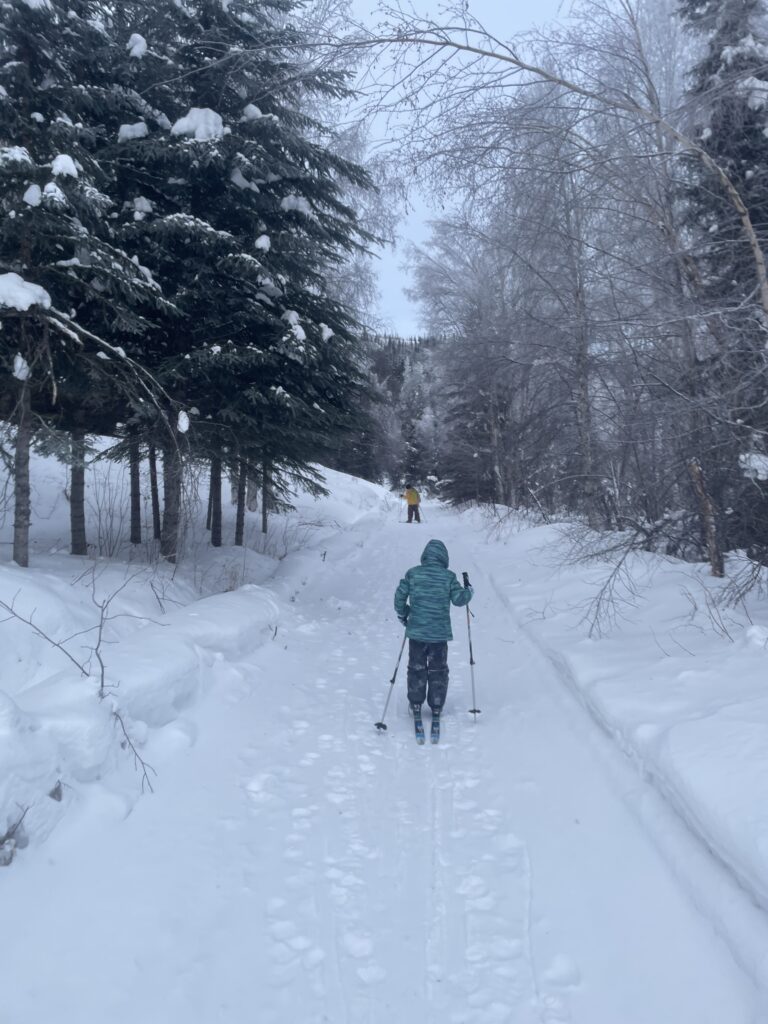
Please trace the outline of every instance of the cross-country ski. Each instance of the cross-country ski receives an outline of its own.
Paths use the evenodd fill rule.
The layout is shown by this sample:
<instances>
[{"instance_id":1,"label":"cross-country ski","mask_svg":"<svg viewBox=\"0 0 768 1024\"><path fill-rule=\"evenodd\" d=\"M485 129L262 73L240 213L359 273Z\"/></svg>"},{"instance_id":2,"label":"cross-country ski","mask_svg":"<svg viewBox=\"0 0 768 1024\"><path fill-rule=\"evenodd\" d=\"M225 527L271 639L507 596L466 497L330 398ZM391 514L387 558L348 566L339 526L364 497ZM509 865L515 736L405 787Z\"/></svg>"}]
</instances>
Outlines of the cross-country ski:
<instances>
[{"instance_id":1,"label":"cross-country ski","mask_svg":"<svg viewBox=\"0 0 768 1024\"><path fill-rule=\"evenodd\" d=\"M432 715L430 731L430 736L432 744L437 744L440 739L440 712L433 711Z\"/></svg>"}]
</instances>

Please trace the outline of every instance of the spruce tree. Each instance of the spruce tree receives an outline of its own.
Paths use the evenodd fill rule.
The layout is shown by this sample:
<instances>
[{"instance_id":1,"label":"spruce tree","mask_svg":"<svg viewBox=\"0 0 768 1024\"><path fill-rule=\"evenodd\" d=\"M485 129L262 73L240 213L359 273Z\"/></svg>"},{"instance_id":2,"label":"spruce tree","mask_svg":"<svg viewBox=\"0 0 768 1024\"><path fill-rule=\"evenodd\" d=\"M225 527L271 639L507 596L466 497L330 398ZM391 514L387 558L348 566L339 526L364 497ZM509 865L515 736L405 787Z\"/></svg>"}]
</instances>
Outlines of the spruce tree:
<instances>
[{"instance_id":1,"label":"spruce tree","mask_svg":"<svg viewBox=\"0 0 768 1024\"><path fill-rule=\"evenodd\" d=\"M139 263L126 252L115 223L109 169L101 162L106 142L105 123L124 99L112 89L111 70L116 55L104 5L86 0L8 0L0 6L0 273L7 282L17 279L44 290L45 302L36 304L33 318L7 301L3 309L5 328L0 338L0 360L8 369L18 360L26 366L22 399L12 377L3 376L0 410L5 418L14 418L14 409L27 405L36 422L82 433L114 427L116 403L104 401L105 395L125 394L147 384L125 350L106 341L106 335L138 336L148 328L145 314L162 304L159 289ZM25 429L18 436L26 443L32 435ZM17 508L17 521L29 516Z\"/></svg>"},{"instance_id":2,"label":"spruce tree","mask_svg":"<svg viewBox=\"0 0 768 1024\"><path fill-rule=\"evenodd\" d=\"M706 53L690 72L688 98L697 119L698 142L724 170L743 199L762 242L768 241L768 138L765 133L768 104L768 39L765 35L766 6L763 0L682 0L681 14L693 30L707 39ZM754 298L755 281L752 256L736 211L712 173L693 157L688 161L689 184L687 196L690 223L697 228L696 251L702 271L704 288L708 297L733 308Z\"/></svg>"},{"instance_id":3,"label":"spruce tree","mask_svg":"<svg viewBox=\"0 0 768 1024\"><path fill-rule=\"evenodd\" d=\"M168 0L151 10L140 4L126 5L125 48L130 55L131 40L144 40L141 59L124 58L118 74L135 101L136 121L116 127L114 154L123 223L181 314L164 320L161 344L147 354L168 391L183 406L196 409L189 438L192 452L206 459L224 454L252 464L256 459L300 471L348 421L348 408L363 384L352 352L355 326L348 312L328 294L324 275L350 253L361 249L366 238L341 196L346 181L367 187L367 176L353 164L331 154L328 130L300 110L306 90L341 92L344 86L337 74L313 74L297 64L301 39L286 26L287 4L221 3L205 0L178 5Z\"/></svg>"},{"instance_id":4,"label":"spruce tree","mask_svg":"<svg viewBox=\"0 0 768 1024\"><path fill-rule=\"evenodd\" d=\"M691 393L692 401L714 414L703 423L690 456L702 465L707 488L721 514L718 526L723 547L746 547L762 560L768 547L768 503L758 484L744 480L738 458L756 445L763 452L768 419L764 412L765 347L766 327L755 300L756 283L753 258L736 210L711 172L693 157L686 160L685 205L699 277L700 296L706 312L698 339L697 364L691 371L692 379L681 382L681 389ZM682 0L680 11L687 24L706 41L706 52L690 73L688 99L695 113L697 140L726 173L744 201L764 252L768 244L768 138L766 131L768 104L768 39L765 33L766 6L763 0Z\"/></svg>"}]
</instances>

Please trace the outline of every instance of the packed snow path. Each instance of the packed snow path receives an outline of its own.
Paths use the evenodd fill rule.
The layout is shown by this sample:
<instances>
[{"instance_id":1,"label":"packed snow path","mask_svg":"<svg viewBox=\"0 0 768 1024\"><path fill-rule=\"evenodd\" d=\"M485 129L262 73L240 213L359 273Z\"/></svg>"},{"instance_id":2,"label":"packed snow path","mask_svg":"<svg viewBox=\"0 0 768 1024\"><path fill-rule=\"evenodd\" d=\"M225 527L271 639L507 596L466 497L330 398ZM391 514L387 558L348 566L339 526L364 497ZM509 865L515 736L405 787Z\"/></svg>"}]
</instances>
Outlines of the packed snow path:
<instances>
[{"instance_id":1,"label":"packed snow path","mask_svg":"<svg viewBox=\"0 0 768 1024\"><path fill-rule=\"evenodd\" d=\"M768 1014L708 921L692 904L630 806L626 794L644 783L598 731L514 620L489 554L448 511L427 510L429 523L411 526L370 515L337 536L325 551L306 549L276 585L284 607L274 638L242 664L217 664L209 692L196 708L152 737L145 754L158 770L156 789L125 816L126 802L110 783L94 785L41 849L24 852L2 878L1 1019L9 1024L137 1024L557 1024L761 1024ZM384 735L376 732L401 636L391 605L396 582L433 535L446 541L455 571L468 570L476 590L473 625L480 719L472 721L465 612L455 609L449 696L440 746L417 747L406 708L404 660Z\"/></svg>"}]
</instances>

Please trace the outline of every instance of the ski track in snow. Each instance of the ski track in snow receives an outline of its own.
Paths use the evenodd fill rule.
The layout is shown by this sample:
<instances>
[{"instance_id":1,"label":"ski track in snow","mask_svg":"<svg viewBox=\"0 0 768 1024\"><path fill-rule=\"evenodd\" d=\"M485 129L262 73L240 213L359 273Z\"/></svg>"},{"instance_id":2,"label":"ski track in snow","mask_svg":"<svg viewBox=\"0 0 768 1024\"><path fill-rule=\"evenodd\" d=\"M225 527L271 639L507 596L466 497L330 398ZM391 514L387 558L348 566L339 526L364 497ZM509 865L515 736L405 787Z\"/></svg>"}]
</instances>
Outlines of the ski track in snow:
<instances>
[{"instance_id":1,"label":"ski track in snow","mask_svg":"<svg viewBox=\"0 0 768 1024\"><path fill-rule=\"evenodd\" d=\"M387 555L384 551L370 552L370 542L346 559L360 586L350 610L325 593L323 577L293 595L295 622L281 626L288 648L256 656L273 678L293 679L300 696L281 706L275 761L285 765L295 750L296 766L277 788L258 773L244 783L269 834L284 836L283 861L301 868L284 876L285 891L265 908L278 917L270 955L281 968L278 979L284 992L263 1020L298 1020L314 999L328 1000L331 1021L383 1021L396 1014L407 1019L463 1024L570 1019L556 999L549 1002L558 1015L538 1009L529 953L529 872L525 847L505 826L471 721L459 741L457 713L446 714L443 740L436 749L417 748L406 713L403 692L405 662L385 737L373 730L373 702L381 695L371 687L372 674L386 679L393 631L389 587L359 604L377 570L355 564ZM319 670L318 677L299 679L308 660ZM317 604L331 606L324 620L316 620ZM295 985L306 986L311 973L310 991L297 999ZM465 744L460 768L455 761L458 742ZM312 619L304 622L302 609L308 605ZM337 645L338 630L350 639ZM304 644L315 648L309 660ZM293 653L296 636L303 642Z\"/></svg>"},{"instance_id":2,"label":"ski track in snow","mask_svg":"<svg viewBox=\"0 0 768 1024\"><path fill-rule=\"evenodd\" d=\"M560 691L556 674L519 631L493 589L493 574L449 512L432 510L429 525L405 527L371 517L340 533L321 562L318 551L301 553L302 567L277 584L287 609L274 639L240 665L218 664L216 685L195 712L197 740L180 749L178 726L159 731L145 755L159 770L156 796L140 802L127 820L114 809L110 828L103 824L115 794L96 784L40 854L17 860L5 930L16 938L0 965L19 984L3 984L4 1024L39 1024L54 1005L56 1023L169 1024L546 1024L764 1024L768 1018L725 947L682 892L654 847L605 777L606 763L582 738L592 728ZM372 727L382 709L401 634L390 605L397 581L432 535L446 540L455 572L467 568L476 588L473 629L480 719L472 720L464 610L454 609L449 696L439 745L416 746L405 698L405 656L383 735ZM32 951L46 978L29 980ZM631 772L617 753L607 770Z\"/></svg>"}]
</instances>

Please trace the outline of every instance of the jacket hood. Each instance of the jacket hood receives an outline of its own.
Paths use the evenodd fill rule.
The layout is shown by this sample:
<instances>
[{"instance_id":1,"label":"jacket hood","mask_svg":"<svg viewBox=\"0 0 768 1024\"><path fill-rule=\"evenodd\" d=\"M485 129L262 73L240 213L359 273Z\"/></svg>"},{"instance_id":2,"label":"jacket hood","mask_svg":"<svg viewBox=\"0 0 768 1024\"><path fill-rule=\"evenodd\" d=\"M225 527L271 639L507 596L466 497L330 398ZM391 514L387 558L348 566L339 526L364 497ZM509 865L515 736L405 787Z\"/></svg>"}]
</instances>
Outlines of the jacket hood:
<instances>
[{"instance_id":1,"label":"jacket hood","mask_svg":"<svg viewBox=\"0 0 768 1024\"><path fill-rule=\"evenodd\" d=\"M436 539L432 539L426 545L420 559L422 565L437 564L447 569L449 564L449 557L447 549L445 545L442 541Z\"/></svg>"}]
</instances>

